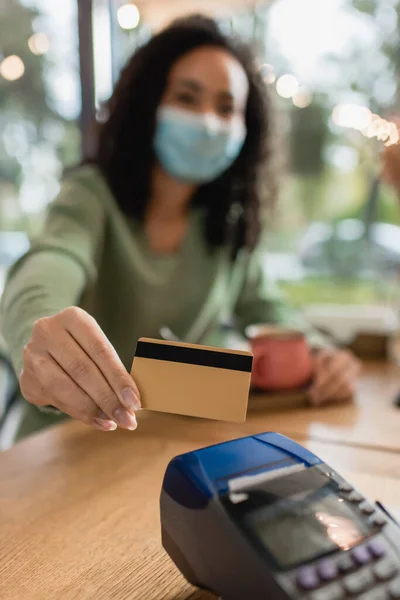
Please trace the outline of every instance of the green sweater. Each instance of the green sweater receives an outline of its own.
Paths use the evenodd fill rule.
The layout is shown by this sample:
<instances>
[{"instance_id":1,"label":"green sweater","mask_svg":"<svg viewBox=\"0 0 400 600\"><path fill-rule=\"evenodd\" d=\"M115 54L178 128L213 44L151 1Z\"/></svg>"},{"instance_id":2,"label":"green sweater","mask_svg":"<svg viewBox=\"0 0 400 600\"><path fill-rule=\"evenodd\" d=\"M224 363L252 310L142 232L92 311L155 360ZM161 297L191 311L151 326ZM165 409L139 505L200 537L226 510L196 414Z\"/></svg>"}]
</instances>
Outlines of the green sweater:
<instances>
[{"instance_id":1,"label":"green sweater","mask_svg":"<svg viewBox=\"0 0 400 600\"><path fill-rule=\"evenodd\" d=\"M210 253L202 233L202 213L200 209L192 209L187 237L178 253L164 256L154 254L148 245L145 234L139 223L122 214L104 179L95 167L85 166L75 171L64 180L60 194L50 206L43 232L24 256L10 270L2 301L2 329L16 373L21 372L23 348L30 338L33 325L38 318L52 315L71 305L78 305L94 316L119 354L126 368L130 369L137 341L140 336L159 337L161 327L166 326L180 338L190 342L223 345L218 326L222 318L235 316L240 332L249 324L262 322L286 324L304 328L316 343L320 343L300 317L287 308L274 287L266 279L260 258L263 254L258 250L250 254L244 249L233 263L226 248ZM58 417L43 414L27 403L21 431L25 434L53 421Z\"/></svg>"}]
</instances>

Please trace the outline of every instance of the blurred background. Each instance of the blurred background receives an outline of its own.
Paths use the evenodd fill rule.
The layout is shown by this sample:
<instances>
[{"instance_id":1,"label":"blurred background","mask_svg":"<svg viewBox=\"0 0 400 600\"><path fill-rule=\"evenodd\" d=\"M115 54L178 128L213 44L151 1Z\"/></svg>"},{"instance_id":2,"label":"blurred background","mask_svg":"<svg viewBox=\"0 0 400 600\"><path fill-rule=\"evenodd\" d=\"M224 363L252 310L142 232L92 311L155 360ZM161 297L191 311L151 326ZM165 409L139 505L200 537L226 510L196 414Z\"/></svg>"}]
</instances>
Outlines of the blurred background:
<instances>
[{"instance_id":1,"label":"blurred background","mask_svg":"<svg viewBox=\"0 0 400 600\"><path fill-rule=\"evenodd\" d=\"M109 96L123 63L136 47L178 15L201 11L215 16L226 30L235 31L256 45L263 77L278 106L286 167L276 217L266 237L266 270L278 280L293 303L306 308L318 319L318 307L335 304L349 308L349 314L356 320L358 307L397 307L399 298L400 246L400 207L394 192L380 182L379 155L386 141L396 141L397 129L390 120L399 102L400 39L399 34L400 0L207 0L52 0L0 0L0 295L7 266L26 250L30 238L39 230L47 204L56 196L63 170L79 161L84 148L90 148L92 118L103 119L102 104Z\"/></svg>"}]
</instances>

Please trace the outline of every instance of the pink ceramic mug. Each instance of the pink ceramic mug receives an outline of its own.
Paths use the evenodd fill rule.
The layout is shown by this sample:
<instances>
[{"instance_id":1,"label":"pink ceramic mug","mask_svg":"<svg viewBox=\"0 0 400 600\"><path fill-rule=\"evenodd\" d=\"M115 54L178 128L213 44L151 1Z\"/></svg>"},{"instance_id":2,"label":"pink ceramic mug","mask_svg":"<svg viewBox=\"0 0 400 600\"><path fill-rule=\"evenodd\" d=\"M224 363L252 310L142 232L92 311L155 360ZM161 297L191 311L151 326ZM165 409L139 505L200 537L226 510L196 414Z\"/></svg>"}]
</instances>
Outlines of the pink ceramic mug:
<instances>
[{"instance_id":1,"label":"pink ceramic mug","mask_svg":"<svg viewBox=\"0 0 400 600\"><path fill-rule=\"evenodd\" d=\"M310 348L302 332L277 326L253 325L247 328L246 333L252 347L253 356L252 385L256 388L264 390L287 390L294 389L304 386L311 380L313 372L313 362Z\"/></svg>"}]
</instances>

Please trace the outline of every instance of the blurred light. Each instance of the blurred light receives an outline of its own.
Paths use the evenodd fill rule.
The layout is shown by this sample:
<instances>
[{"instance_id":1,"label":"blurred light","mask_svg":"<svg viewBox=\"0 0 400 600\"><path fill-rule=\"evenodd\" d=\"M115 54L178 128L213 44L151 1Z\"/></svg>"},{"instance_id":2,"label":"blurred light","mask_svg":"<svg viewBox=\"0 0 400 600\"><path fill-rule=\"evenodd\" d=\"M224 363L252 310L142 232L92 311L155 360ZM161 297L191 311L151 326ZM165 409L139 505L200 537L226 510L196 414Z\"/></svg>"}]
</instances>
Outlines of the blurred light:
<instances>
[{"instance_id":1,"label":"blurred light","mask_svg":"<svg viewBox=\"0 0 400 600\"><path fill-rule=\"evenodd\" d=\"M365 136L369 138L371 138L375 137L377 129L377 122L381 119L379 115L372 113L371 116L371 120L367 127L363 128L364 129L360 132Z\"/></svg>"},{"instance_id":2,"label":"blurred light","mask_svg":"<svg viewBox=\"0 0 400 600\"><path fill-rule=\"evenodd\" d=\"M301 86L303 87L298 88L297 92L294 94L293 99L293 103L296 107L301 108L305 108L309 106L312 102L313 97L311 91L309 90L304 86Z\"/></svg>"},{"instance_id":3,"label":"blurred light","mask_svg":"<svg viewBox=\"0 0 400 600\"><path fill-rule=\"evenodd\" d=\"M363 222L359 220L355 219L346 219L340 222L337 226L337 235L340 240L349 242L356 241L361 239L365 231L365 227Z\"/></svg>"},{"instance_id":4,"label":"blurred light","mask_svg":"<svg viewBox=\"0 0 400 600\"><path fill-rule=\"evenodd\" d=\"M383 6L378 6L374 16L374 19L378 27L383 29L386 35L394 33L396 31L398 18L396 10L393 6L385 5L382 2Z\"/></svg>"},{"instance_id":5,"label":"blurred light","mask_svg":"<svg viewBox=\"0 0 400 600\"><path fill-rule=\"evenodd\" d=\"M400 139L400 135L398 127L395 122L389 122L389 138L386 142L385 144L386 146L390 146L398 143Z\"/></svg>"},{"instance_id":6,"label":"blurred light","mask_svg":"<svg viewBox=\"0 0 400 600\"><path fill-rule=\"evenodd\" d=\"M332 114L332 120L338 126L358 130L365 136L370 139L375 138L379 141L384 142L386 146L390 146L399 143L400 139L400 134L399 129L396 123L387 120L372 112L366 107L360 105L350 104L345 104L334 107Z\"/></svg>"},{"instance_id":7,"label":"blurred light","mask_svg":"<svg viewBox=\"0 0 400 600\"><path fill-rule=\"evenodd\" d=\"M362 132L366 137L370 138L375 138L379 141L384 141L386 146L390 146L399 143L400 137L398 127L395 122L388 121L380 117L380 116L373 113L371 123Z\"/></svg>"},{"instance_id":8,"label":"blurred light","mask_svg":"<svg viewBox=\"0 0 400 600\"><path fill-rule=\"evenodd\" d=\"M7 155L21 160L28 152L30 143L33 139L29 139L29 132L25 126L25 122L21 121L19 122L12 122L5 125L2 137L3 144Z\"/></svg>"},{"instance_id":9,"label":"blurred light","mask_svg":"<svg viewBox=\"0 0 400 600\"><path fill-rule=\"evenodd\" d=\"M388 105L392 104L397 88L397 81L388 77L387 72L386 66L385 69L381 76L376 79L373 85L372 90L372 95L375 100L381 105Z\"/></svg>"},{"instance_id":10,"label":"blurred light","mask_svg":"<svg viewBox=\"0 0 400 600\"><path fill-rule=\"evenodd\" d=\"M140 21L140 14L139 10L135 4L124 4L118 9L117 14L117 19L120 26L123 29L129 30L134 29L137 27Z\"/></svg>"},{"instance_id":11,"label":"blurred light","mask_svg":"<svg viewBox=\"0 0 400 600\"><path fill-rule=\"evenodd\" d=\"M332 165L344 173L350 173L356 169L359 163L359 154L355 148L349 146L337 144L333 144L326 147L324 153L326 160Z\"/></svg>"},{"instance_id":12,"label":"blurred light","mask_svg":"<svg viewBox=\"0 0 400 600\"><path fill-rule=\"evenodd\" d=\"M20 57L14 55L10 55L1 62L0 67L0 73L3 77L5 79L9 81L14 81L22 77L25 71L25 67L23 62Z\"/></svg>"},{"instance_id":13,"label":"blurred light","mask_svg":"<svg viewBox=\"0 0 400 600\"><path fill-rule=\"evenodd\" d=\"M332 114L332 119L335 124L341 127L355 129L361 131L365 129L370 125L372 117L371 111L366 107L354 104L342 104L344 105L339 105L334 108Z\"/></svg>"},{"instance_id":14,"label":"blurred light","mask_svg":"<svg viewBox=\"0 0 400 600\"><path fill-rule=\"evenodd\" d=\"M50 48L50 42L49 38L46 34L42 33L38 33L33 35L29 38L28 43L29 48L33 54L38 55L42 55L48 52Z\"/></svg>"},{"instance_id":15,"label":"blurred light","mask_svg":"<svg viewBox=\"0 0 400 600\"><path fill-rule=\"evenodd\" d=\"M64 125L61 121L57 121L53 119L46 119L42 124L40 128L43 138L56 146L60 144L64 138L66 134L66 130Z\"/></svg>"},{"instance_id":16,"label":"blurred light","mask_svg":"<svg viewBox=\"0 0 400 600\"><path fill-rule=\"evenodd\" d=\"M60 115L69 120L75 119L79 113L79 89L74 72L63 70L59 67L51 72L51 80L54 92L50 97L55 109Z\"/></svg>"},{"instance_id":17,"label":"blurred light","mask_svg":"<svg viewBox=\"0 0 400 600\"><path fill-rule=\"evenodd\" d=\"M389 137L390 133L390 127L388 122L384 119L378 117L373 119L369 126L362 132L369 138L375 137L380 141L385 141Z\"/></svg>"},{"instance_id":18,"label":"blurred light","mask_svg":"<svg viewBox=\"0 0 400 600\"><path fill-rule=\"evenodd\" d=\"M109 111L106 105L102 105L97 109L95 117L97 122L101 123L105 123L108 120L109 116Z\"/></svg>"},{"instance_id":19,"label":"blurred light","mask_svg":"<svg viewBox=\"0 0 400 600\"><path fill-rule=\"evenodd\" d=\"M298 90L299 86L299 82L295 76L290 74L285 74L279 78L276 84L276 88L277 92L281 97L286 98L291 98L295 95Z\"/></svg>"},{"instance_id":20,"label":"blurred light","mask_svg":"<svg viewBox=\"0 0 400 600\"><path fill-rule=\"evenodd\" d=\"M276 77L273 66L269 64L263 64L260 69L260 73L263 80L266 84L272 84L276 81Z\"/></svg>"}]
</instances>

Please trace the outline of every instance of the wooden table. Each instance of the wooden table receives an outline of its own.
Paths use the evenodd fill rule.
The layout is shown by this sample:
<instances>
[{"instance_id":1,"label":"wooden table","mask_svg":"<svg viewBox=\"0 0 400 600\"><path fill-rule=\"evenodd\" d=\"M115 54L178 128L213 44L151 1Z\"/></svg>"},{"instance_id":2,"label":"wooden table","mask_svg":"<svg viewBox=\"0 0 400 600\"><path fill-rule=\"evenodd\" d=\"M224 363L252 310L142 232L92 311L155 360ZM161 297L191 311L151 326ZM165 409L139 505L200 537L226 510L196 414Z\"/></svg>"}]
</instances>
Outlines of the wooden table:
<instances>
[{"instance_id":1,"label":"wooden table","mask_svg":"<svg viewBox=\"0 0 400 600\"><path fill-rule=\"evenodd\" d=\"M165 467L172 456L212 443L270 429L292 430L292 435L350 478L367 495L388 504L400 505L400 441L395 438L393 423L387 422L387 432L375 433L373 420L369 426L371 447L355 447L340 443L340 430L347 429L346 440L368 444L366 427L368 408L377 416L379 412L374 395L369 390L365 398L360 397L355 408L349 406L319 411L296 408L295 417L291 411L270 411L252 410L243 426L142 412L137 432L118 431L108 434L93 431L78 423L71 422L31 437L0 456L0 599L8 600L211 600L212 595L192 589L178 573L160 546L158 499ZM360 387L371 381L378 391L392 394L392 384L383 379L379 385L371 371ZM387 414L391 414L390 398L379 399ZM353 420L346 425L345 414L354 414ZM327 441L321 441L322 430L317 428L325 427ZM358 427L358 418L364 425Z\"/></svg>"},{"instance_id":2,"label":"wooden table","mask_svg":"<svg viewBox=\"0 0 400 600\"><path fill-rule=\"evenodd\" d=\"M400 452L400 409L394 406L393 401L400 391L400 367L392 364L378 363L370 363L365 366L359 382L357 394L354 402L341 405L334 405L304 410L305 403L298 394L284 399L282 403L274 399L272 408L265 412L265 408L270 404L269 400L259 397L260 415L264 414L264 429L279 431L291 437L296 437L304 440L309 439L334 442L355 446ZM257 410L257 397L251 401L252 411Z\"/></svg>"}]
</instances>

